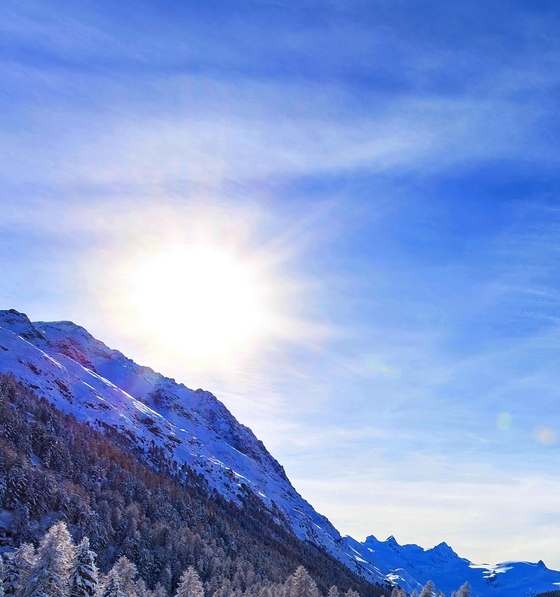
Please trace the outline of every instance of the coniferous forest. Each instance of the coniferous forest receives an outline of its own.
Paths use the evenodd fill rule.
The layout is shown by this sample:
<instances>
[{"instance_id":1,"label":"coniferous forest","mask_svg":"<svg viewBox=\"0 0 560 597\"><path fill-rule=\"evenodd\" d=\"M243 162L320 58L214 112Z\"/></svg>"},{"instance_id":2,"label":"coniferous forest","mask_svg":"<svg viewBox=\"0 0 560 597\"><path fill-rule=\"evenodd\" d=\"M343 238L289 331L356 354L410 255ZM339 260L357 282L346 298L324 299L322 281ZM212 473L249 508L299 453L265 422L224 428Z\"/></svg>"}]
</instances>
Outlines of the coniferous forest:
<instances>
[{"instance_id":1,"label":"coniferous forest","mask_svg":"<svg viewBox=\"0 0 560 597\"><path fill-rule=\"evenodd\" d=\"M280 520L280 513L271 514L250 491L241 492L239 505L228 501L209 488L204 478L185 466L180 468L160 451L149 454L149 467L124 437L108 428L103 433L62 413L8 376L0 375L0 550L4 555L4 593L16 597L87 597L92 586L104 597L120 597L125 595L165 597L169 595L205 597L314 597L321 594L372 597L391 594L391 587L370 584L314 544L299 541Z\"/></svg>"},{"instance_id":2,"label":"coniferous forest","mask_svg":"<svg viewBox=\"0 0 560 597\"><path fill-rule=\"evenodd\" d=\"M74 544L65 522L56 522L41 540L37 548L26 542L0 560L0 595L18 597L163 597L169 594L159 582L151 591L143 578L139 577L137 567L125 556L121 556L107 574L101 574L96 564L96 554L90 547L89 538L83 538L79 545ZM284 583L254 583L245 590L243 594L268 597L321 597L316 584L304 567L300 566ZM174 593L175 597L205 597L205 588L195 567L190 565L180 576ZM328 597L342 597L334 585L329 591ZM356 592L349 588L344 597L359 597Z\"/></svg>"}]
</instances>

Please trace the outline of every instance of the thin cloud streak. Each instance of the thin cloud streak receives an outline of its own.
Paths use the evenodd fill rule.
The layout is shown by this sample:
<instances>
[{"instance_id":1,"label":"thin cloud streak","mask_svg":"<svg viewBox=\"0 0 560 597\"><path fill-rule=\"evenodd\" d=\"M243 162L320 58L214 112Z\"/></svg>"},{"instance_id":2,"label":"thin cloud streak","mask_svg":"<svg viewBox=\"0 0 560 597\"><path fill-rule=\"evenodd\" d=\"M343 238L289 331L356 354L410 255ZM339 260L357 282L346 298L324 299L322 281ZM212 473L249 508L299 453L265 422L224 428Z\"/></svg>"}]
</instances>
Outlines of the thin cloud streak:
<instances>
[{"instance_id":1,"label":"thin cloud streak","mask_svg":"<svg viewBox=\"0 0 560 597\"><path fill-rule=\"evenodd\" d=\"M207 194L223 193L225 183L247 184L264 179L341 174L362 171L372 174L390 171L404 173L422 170L424 175L473 161L521 158L534 137L536 124L543 115L532 106L520 107L509 102L482 100L443 100L435 98L397 101L374 118L357 118L345 123L326 122L320 116L296 118L281 113L239 116L230 108L230 114L200 114L196 118L179 115L169 119L143 117L140 123L118 114L99 124L97 116L69 118L62 123L57 113L44 113L35 136L5 138L0 148L4 155L2 176L13 184L21 184L23 174L27 185L32 181L71 189L77 185L93 185L117 190L125 185L132 189L156 190L177 182L197 187ZM49 152L37 161L37 150L29 154L28 145L37 143L37 135L44 144L50 136ZM540 149L531 151L531 159L551 160L549 153ZM73 135L69 146L69 134L76 128L94 133ZM312 103L314 98L304 93L298 99ZM275 86L274 92L284 95L286 90ZM31 169L28 156L32 156L35 167ZM484 134L486 142L481 144L480 139Z\"/></svg>"}]
</instances>

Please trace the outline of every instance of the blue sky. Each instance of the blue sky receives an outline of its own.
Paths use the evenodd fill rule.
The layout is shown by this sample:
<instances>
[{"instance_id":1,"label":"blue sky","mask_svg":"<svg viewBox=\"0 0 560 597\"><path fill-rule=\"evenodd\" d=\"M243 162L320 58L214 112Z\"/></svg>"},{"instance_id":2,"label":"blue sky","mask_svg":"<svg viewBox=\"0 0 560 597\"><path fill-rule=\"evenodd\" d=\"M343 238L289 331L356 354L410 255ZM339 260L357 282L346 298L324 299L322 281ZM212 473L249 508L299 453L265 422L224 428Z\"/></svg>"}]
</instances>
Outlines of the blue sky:
<instances>
[{"instance_id":1,"label":"blue sky","mask_svg":"<svg viewBox=\"0 0 560 597\"><path fill-rule=\"evenodd\" d=\"M36 320L73 319L113 347L194 387L203 386L218 395L242 422L249 424L284 466L297 488L342 531L361 540L368 534L431 546L444 540L471 560L541 559L560 569L556 540L560 530L558 456L560 443L559 174L560 7L554 2L275 1L229 2L17 2L6 0L0 8L0 297L3 308L17 308ZM204 357L179 301L162 308L143 328L133 316L131 277L153 255L196 243L228 255L257 283L265 314L246 341ZM161 296L204 291L204 285L176 263Z\"/></svg>"}]
</instances>

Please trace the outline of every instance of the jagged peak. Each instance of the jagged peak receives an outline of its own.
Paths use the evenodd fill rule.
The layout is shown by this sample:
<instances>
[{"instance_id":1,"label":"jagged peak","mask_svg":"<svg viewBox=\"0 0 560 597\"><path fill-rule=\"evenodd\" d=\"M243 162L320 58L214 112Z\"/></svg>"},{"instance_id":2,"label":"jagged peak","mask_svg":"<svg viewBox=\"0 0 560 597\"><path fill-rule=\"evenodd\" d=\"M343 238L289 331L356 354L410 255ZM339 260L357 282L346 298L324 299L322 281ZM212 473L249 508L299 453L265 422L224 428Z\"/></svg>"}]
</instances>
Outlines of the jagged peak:
<instances>
[{"instance_id":1,"label":"jagged peak","mask_svg":"<svg viewBox=\"0 0 560 597\"><path fill-rule=\"evenodd\" d=\"M448 559L459 558L458 554L445 542L442 542L430 549L426 550L426 553L435 558L439 561L450 560Z\"/></svg>"},{"instance_id":2,"label":"jagged peak","mask_svg":"<svg viewBox=\"0 0 560 597\"><path fill-rule=\"evenodd\" d=\"M386 544L390 546L401 546L393 535L391 535L384 541L378 539L373 535L369 535L364 542L364 545L368 546L377 546L381 544Z\"/></svg>"},{"instance_id":3,"label":"jagged peak","mask_svg":"<svg viewBox=\"0 0 560 597\"><path fill-rule=\"evenodd\" d=\"M38 339L44 340L45 339L43 335L32 323L27 315L14 309L10 309L8 310L0 310L0 326L27 340Z\"/></svg>"},{"instance_id":4,"label":"jagged peak","mask_svg":"<svg viewBox=\"0 0 560 597\"><path fill-rule=\"evenodd\" d=\"M442 542L431 548L432 551L436 550L442 552L447 552L452 553L456 555L452 548L445 542Z\"/></svg>"}]
</instances>

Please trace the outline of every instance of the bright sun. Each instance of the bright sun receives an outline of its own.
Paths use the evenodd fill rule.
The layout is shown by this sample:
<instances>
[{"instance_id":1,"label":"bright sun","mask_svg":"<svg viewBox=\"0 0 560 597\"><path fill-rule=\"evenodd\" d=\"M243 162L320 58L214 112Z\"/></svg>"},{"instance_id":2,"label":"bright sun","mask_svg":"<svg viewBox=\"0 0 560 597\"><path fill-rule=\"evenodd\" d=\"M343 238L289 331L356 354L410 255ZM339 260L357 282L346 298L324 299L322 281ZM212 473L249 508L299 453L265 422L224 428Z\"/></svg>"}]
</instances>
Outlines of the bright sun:
<instances>
[{"instance_id":1,"label":"bright sun","mask_svg":"<svg viewBox=\"0 0 560 597\"><path fill-rule=\"evenodd\" d=\"M216 355L227 355L236 350L243 350L257 339L266 325L267 313L266 295L263 274L255 263L213 247L197 245L187 246L169 247L138 261L128 271L127 287L130 293L129 298L137 325L172 349L180 347L183 353L200 358Z\"/></svg>"}]
</instances>

